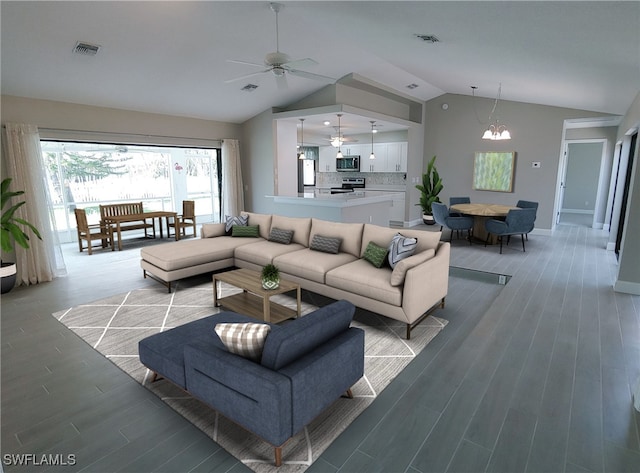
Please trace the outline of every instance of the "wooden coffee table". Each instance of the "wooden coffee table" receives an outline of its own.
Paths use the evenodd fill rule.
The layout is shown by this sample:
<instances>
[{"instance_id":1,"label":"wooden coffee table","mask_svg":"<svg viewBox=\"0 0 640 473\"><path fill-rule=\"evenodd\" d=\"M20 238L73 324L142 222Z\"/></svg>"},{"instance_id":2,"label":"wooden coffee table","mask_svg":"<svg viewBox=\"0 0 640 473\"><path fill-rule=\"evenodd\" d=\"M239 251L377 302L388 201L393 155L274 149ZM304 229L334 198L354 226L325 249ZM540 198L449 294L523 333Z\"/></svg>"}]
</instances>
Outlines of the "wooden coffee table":
<instances>
[{"instance_id":1,"label":"wooden coffee table","mask_svg":"<svg viewBox=\"0 0 640 473\"><path fill-rule=\"evenodd\" d=\"M213 275L213 301L215 307L223 306L235 312L251 316L266 322L278 323L284 320L298 317L301 313L301 290L299 284L285 280L281 278L279 287L273 290L265 290L262 286L260 272L247 269L238 269ZM297 311L270 300L272 296L296 290L297 296ZM224 297L218 298L217 281L224 282L243 290L243 292Z\"/></svg>"}]
</instances>

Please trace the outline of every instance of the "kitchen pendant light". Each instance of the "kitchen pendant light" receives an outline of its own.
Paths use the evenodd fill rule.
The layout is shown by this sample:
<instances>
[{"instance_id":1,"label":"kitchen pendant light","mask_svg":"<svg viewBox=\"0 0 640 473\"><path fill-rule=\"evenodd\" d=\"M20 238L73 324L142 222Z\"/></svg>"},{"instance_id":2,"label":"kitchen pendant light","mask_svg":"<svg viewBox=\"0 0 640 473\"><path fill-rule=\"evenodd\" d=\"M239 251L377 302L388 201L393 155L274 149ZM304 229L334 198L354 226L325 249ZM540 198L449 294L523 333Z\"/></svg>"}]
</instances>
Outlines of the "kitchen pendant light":
<instances>
[{"instance_id":1,"label":"kitchen pendant light","mask_svg":"<svg viewBox=\"0 0 640 473\"><path fill-rule=\"evenodd\" d=\"M305 119L301 118L300 120L301 124L301 138L300 153L298 157L299 160L303 160L307 158L306 157L304 153L304 134L303 124Z\"/></svg>"},{"instance_id":2,"label":"kitchen pendant light","mask_svg":"<svg viewBox=\"0 0 640 473\"><path fill-rule=\"evenodd\" d=\"M371 153L369 157L370 160L375 160L376 158L374 152L374 127L375 121L370 121L371 125Z\"/></svg>"},{"instance_id":3,"label":"kitchen pendant light","mask_svg":"<svg viewBox=\"0 0 640 473\"><path fill-rule=\"evenodd\" d=\"M342 137L341 132L341 118L342 114L337 114L338 120L338 136L341 137ZM341 148L339 145L338 150L336 157L339 158L343 158L343 155L341 151ZM342 144L342 141L340 141L340 145Z\"/></svg>"}]
</instances>

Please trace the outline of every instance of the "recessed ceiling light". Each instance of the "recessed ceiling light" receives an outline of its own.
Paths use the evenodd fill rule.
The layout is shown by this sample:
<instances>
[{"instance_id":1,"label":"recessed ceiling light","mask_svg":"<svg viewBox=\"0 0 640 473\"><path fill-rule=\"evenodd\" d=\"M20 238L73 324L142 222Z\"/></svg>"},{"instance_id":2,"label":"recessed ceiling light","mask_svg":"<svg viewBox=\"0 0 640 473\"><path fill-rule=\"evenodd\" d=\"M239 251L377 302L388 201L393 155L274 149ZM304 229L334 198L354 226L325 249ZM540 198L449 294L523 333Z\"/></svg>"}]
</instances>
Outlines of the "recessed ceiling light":
<instances>
[{"instance_id":1,"label":"recessed ceiling light","mask_svg":"<svg viewBox=\"0 0 640 473\"><path fill-rule=\"evenodd\" d=\"M415 34L415 38L416 37L426 42L431 43L436 43L441 41L434 35L426 34Z\"/></svg>"},{"instance_id":2,"label":"recessed ceiling light","mask_svg":"<svg viewBox=\"0 0 640 473\"><path fill-rule=\"evenodd\" d=\"M251 92L258 88L258 86L250 83L246 85L241 89L242 91Z\"/></svg>"},{"instance_id":3,"label":"recessed ceiling light","mask_svg":"<svg viewBox=\"0 0 640 473\"><path fill-rule=\"evenodd\" d=\"M418 84L413 83L406 86L406 87L411 90L416 88L419 87Z\"/></svg>"},{"instance_id":4,"label":"recessed ceiling light","mask_svg":"<svg viewBox=\"0 0 640 473\"><path fill-rule=\"evenodd\" d=\"M331 122L327 120L322 123L326 126L328 126L332 123Z\"/></svg>"}]
</instances>

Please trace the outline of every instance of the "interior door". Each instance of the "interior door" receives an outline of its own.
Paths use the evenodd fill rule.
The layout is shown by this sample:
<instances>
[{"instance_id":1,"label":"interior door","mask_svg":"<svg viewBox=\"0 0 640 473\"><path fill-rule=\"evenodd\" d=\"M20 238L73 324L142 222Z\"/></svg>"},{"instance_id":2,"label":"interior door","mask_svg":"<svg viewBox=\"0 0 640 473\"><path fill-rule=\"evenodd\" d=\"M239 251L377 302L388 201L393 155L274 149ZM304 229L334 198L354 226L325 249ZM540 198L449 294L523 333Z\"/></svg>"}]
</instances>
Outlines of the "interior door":
<instances>
[{"instance_id":1,"label":"interior door","mask_svg":"<svg viewBox=\"0 0 640 473\"><path fill-rule=\"evenodd\" d=\"M617 257L619 257L619 255L624 228L626 211L633 167L633 161L637 144L638 133L635 133L632 137L629 152L627 169L624 184L622 191L622 202L616 239L615 250Z\"/></svg>"}]
</instances>

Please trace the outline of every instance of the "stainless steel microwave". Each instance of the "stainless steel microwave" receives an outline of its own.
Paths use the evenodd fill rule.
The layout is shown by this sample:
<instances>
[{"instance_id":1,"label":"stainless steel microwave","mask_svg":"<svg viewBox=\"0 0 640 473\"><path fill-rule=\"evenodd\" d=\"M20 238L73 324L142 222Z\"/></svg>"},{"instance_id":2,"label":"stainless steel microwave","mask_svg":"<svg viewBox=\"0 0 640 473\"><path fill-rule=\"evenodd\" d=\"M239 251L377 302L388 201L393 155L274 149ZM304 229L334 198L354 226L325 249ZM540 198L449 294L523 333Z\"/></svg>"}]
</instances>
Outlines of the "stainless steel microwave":
<instances>
[{"instance_id":1,"label":"stainless steel microwave","mask_svg":"<svg viewBox=\"0 0 640 473\"><path fill-rule=\"evenodd\" d=\"M337 171L341 172L354 171L360 171L360 156L352 156L344 156L340 158L336 158L336 167Z\"/></svg>"}]
</instances>

